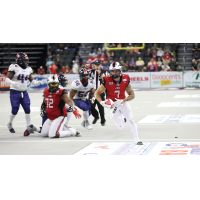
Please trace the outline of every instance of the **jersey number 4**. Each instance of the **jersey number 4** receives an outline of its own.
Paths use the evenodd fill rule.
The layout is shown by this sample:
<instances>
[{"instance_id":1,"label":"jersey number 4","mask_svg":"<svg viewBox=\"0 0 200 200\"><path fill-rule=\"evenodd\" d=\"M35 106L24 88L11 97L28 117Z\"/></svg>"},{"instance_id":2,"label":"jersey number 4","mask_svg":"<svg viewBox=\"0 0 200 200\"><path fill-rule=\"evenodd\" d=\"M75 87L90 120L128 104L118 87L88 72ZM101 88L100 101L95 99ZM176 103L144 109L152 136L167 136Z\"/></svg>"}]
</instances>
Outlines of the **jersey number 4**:
<instances>
[{"instance_id":1,"label":"jersey number 4","mask_svg":"<svg viewBox=\"0 0 200 200\"><path fill-rule=\"evenodd\" d=\"M53 102L53 99L49 98L51 99L47 98L45 98L45 99L47 103L48 104L46 104L48 108L53 108L53 104L52 106Z\"/></svg>"},{"instance_id":2,"label":"jersey number 4","mask_svg":"<svg viewBox=\"0 0 200 200\"><path fill-rule=\"evenodd\" d=\"M26 81L29 77L29 75L24 76L24 74L19 74L17 78L17 80L21 80L21 81L23 84L25 79Z\"/></svg>"}]
</instances>

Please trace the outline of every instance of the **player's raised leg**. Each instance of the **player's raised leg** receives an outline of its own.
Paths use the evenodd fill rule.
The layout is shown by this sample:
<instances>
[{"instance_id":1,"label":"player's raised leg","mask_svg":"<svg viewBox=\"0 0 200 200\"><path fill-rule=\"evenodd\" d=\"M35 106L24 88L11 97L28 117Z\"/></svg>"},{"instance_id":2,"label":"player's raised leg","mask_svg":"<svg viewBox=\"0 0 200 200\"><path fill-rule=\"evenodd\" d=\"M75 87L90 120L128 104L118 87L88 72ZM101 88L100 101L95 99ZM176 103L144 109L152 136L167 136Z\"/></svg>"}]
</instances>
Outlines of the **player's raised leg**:
<instances>
[{"instance_id":1,"label":"player's raised leg","mask_svg":"<svg viewBox=\"0 0 200 200\"><path fill-rule=\"evenodd\" d=\"M142 143L139 138L138 134L137 125L134 120L133 118L133 114L129 103L127 102L125 102L121 108L120 110L122 113L126 118L131 128L131 133L132 131L135 140L138 145L142 145Z\"/></svg>"}]
</instances>

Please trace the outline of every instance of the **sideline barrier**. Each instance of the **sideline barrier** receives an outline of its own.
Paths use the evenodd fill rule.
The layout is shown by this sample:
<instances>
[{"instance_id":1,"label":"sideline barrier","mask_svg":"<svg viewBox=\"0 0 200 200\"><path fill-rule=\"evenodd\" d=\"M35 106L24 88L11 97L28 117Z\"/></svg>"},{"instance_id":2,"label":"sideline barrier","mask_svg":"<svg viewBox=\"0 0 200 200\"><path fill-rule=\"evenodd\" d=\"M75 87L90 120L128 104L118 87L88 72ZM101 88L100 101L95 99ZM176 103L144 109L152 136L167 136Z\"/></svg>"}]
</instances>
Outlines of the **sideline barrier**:
<instances>
[{"instance_id":1,"label":"sideline barrier","mask_svg":"<svg viewBox=\"0 0 200 200\"><path fill-rule=\"evenodd\" d=\"M183 72L152 72L150 73L151 79L150 77L151 83L150 88L172 88L170 87L177 88L183 87Z\"/></svg>"},{"instance_id":2,"label":"sideline barrier","mask_svg":"<svg viewBox=\"0 0 200 200\"><path fill-rule=\"evenodd\" d=\"M200 71L193 71L189 72L191 71L188 72L183 74L183 76L184 82L183 87L200 87Z\"/></svg>"},{"instance_id":3,"label":"sideline barrier","mask_svg":"<svg viewBox=\"0 0 200 200\"><path fill-rule=\"evenodd\" d=\"M130 72L123 74L128 74L130 77L130 82L131 86L135 89L140 88L144 88L148 89L153 88L172 88L193 87L200 87L200 71L196 71L178 72L174 71L176 72L134 72L130 73ZM38 86L32 86L29 81L28 85L28 89L31 90L43 90L46 86L47 88L47 78L52 75L48 74L44 75L33 75L34 79L41 81L45 84ZM66 75L68 79L68 84L66 88L68 90L70 90L72 81L78 79L80 75L76 74L66 74ZM0 90L2 91L9 90L9 85L5 83L5 78L7 78L3 75L0 75Z\"/></svg>"}]
</instances>

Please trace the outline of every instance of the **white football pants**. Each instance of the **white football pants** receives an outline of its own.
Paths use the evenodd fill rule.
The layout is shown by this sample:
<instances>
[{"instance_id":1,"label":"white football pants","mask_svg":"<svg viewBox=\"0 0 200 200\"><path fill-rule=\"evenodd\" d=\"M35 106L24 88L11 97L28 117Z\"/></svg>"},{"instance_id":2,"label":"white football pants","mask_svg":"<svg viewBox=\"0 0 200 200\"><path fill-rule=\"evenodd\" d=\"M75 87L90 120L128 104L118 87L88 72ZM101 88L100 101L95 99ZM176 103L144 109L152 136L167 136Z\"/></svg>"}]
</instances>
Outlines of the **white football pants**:
<instances>
[{"instance_id":1,"label":"white football pants","mask_svg":"<svg viewBox=\"0 0 200 200\"><path fill-rule=\"evenodd\" d=\"M126 118L131 128L131 130L133 134L134 138L136 142L139 141L137 126L138 125L134 122L133 115L131 108L128 102L125 102L125 103L117 107L112 107L114 108L110 109L110 115L112 119L113 119L115 123L118 128L118 129L122 130L124 127L124 120L123 115Z\"/></svg>"},{"instance_id":2,"label":"white football pants","mask_svg":"<svg viewBox=\"0 0 200 200\"><path fill-rule=\"evenodd\" d=\"M57 132L59 132L63 130L63 127L67 120L67 118L63 116L61 116L53 120L47 119L43 125L41 132L41 136L44 137L48 137L52 138L52 137L56 136Z\"/></svg>"}]
</instances>

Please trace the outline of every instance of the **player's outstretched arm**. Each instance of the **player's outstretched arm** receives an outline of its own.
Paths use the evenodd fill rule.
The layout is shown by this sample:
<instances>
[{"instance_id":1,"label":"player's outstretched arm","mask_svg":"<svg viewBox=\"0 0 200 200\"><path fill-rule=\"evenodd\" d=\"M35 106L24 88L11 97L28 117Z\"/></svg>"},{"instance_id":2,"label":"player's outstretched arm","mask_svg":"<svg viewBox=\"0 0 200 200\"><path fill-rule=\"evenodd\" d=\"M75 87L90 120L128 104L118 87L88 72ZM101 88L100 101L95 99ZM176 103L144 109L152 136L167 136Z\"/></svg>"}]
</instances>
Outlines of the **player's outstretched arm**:
<instances>
[{"instance_id":1,"label":"player's outstretched arm","mask_svg":"<svg viewBox=\"0 0 200 200\"><path fill-rule=\"evenodd\" d=\"M62 96L62 100L70 106L70 107L74 105L73 101L69 98L67 94L63 94Z\"/></svg>"},{"instance_id":2,"label":"player's outstretched arm","mask_svg":"<svg viewBox=\"0 0 200 200\"><path fill-rule=\"evenodd\" d=\"M32 76L31 74L29 77L29 81L35 86L37 86L43 84L43 82L41 81L36 81Z\"/></svg>"},{"instance_id":3,"label":"player's outstretched arm","mask_svg":"<svg viewBox=\"0 0 200 200\"><path fill-rule=\"evenodd\" d=\"M73 98L75 95L77 91L78 90L71 89L70 94L70 99L74 102Z\"/></svg>"},{"instance_id":4,"label":"player's outstretched arm","mask_svg":"<svg viewBox=\"0 0 200 200\"><path fill-rule=\"evenodd\" d=\"M106 89L102 83L98 88L96 92L96 98L99 102L100 104L102 100L100 94L104 92L105 92Z\"/></svg>"},{"instance_id":5,"label":"player's outstretched arm","mask_svg":"<svg viewBox=\"0 0 200 200\"><path fill-rule=\"evenodd\" d=\"M92 98L90 99L91 103L94 103L95 99L95 95L94 95L96 90L95 90L93 87L90 91Z\"/></svg>"},{"instance_id":6,"label":"player's outstretched arm","mask_svg":"<svg viewBox=\"0 0 200 200\"><path fill-rule=\"evenodd\" d=\"M12 84L18 86L16 87L20 87L19 83L16 82L11 80L13 78L14 74L14 72L8 72L5 82L9 84Z\"/></svg>"},{"instance_id":7,"label":"player's outstretched arm","mask_svg":"<svg viewBox=\"0 0 200 200\"><path fill-rule=\"evenodd\" d=\"M130 82L126 88L126 91L129 96L123 100L123 104L125 101L129 101L135 98L135 95L133 90L130 84Z\"/></svg>"}]
</instances>

